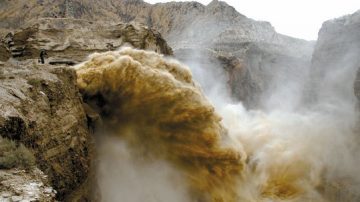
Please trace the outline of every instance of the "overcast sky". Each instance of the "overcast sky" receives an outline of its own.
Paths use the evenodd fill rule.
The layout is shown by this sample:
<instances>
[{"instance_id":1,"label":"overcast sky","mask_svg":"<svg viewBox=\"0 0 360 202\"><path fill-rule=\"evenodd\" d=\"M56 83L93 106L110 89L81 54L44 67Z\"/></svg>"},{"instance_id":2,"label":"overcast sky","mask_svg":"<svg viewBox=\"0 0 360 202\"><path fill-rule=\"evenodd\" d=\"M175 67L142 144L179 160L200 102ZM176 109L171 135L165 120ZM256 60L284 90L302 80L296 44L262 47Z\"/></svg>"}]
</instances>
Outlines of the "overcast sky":
<instances>
[{"instance_id":1,"label":"overcast sky","mask_svg":"<svg viewBox=\"0 0 360 202\"><path fill-rule=\"evenodd\" d=\"M360 9L360 0L281 0L223 0L230 5L236 8L236 10L250 18L257 20L262 20L269 21L275 28L277 32L299 38L311 40L316 40L317 38L318 31L324 21L344 15L353 13ZM149 3L168 2L171 0L144 0ZM196 0L205 5L211 2L211 0ZM186 2L191 0L182 0Z\"/></svg>"}]
</instances>

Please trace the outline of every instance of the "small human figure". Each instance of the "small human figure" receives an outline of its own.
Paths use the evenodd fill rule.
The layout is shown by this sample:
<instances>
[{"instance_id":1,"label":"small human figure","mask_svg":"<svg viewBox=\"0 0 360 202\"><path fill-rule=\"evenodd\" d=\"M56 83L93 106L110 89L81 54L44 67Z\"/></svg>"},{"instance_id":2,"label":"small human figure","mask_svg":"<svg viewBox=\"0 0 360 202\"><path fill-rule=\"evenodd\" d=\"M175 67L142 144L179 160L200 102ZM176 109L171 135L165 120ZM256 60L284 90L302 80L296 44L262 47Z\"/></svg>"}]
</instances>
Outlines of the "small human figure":
<instances>
[{"instance_id":1,"label":"small human figure","mask_svg":"<svg viewBox=\"0 0 360 202\"><path fill-rule=\"evenodd\" d=\"M48 56L45 50L41 50L40 55L40 61L42 65L43 63L44 65L45 61L44 57L47 56Z\"/></svg>"}]
</instances>

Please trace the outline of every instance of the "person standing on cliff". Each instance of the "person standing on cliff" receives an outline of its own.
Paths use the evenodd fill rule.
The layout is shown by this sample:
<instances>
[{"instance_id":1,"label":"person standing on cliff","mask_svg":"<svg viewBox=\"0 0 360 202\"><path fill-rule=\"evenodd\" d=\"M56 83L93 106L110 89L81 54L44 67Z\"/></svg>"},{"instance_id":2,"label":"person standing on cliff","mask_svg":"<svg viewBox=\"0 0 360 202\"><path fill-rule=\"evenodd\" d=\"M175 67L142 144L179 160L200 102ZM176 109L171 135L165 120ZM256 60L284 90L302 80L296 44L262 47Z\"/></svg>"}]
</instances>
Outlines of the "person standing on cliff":
<instances>
[{"instance_id":1,"label":"person standing on cliff","mask_svg":"<svg viewBox=\"0 0 360 202\"><path fill-rule=\"evenodd\" d=\"M41 64L44 64L45 62L45 58L43 57L48 56L45 50L43 48L40 53L40 60Z\"/></svg>"}]
</instances>

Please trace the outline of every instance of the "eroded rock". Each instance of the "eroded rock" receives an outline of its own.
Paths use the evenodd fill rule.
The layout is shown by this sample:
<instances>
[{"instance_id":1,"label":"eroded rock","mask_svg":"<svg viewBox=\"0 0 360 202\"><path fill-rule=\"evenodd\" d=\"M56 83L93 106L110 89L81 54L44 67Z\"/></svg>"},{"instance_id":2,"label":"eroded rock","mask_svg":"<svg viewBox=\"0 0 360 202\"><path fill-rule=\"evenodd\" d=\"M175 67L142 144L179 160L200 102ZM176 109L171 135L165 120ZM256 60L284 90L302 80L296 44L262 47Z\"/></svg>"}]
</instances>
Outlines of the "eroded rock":
<instances>
[{"instance_id":1,"label":"eroded rock","mask_svg":"<svg viewBox=\"0 0 360 202\"><path fill-rule=\"evenodd\" d=\"M7 170L0 170L0 201L7 202L23 201L38 202L51 202L55 201L55 197L56 191L49 185L47 177L43 172L36 168L34 168L30 171L20 170L15 169Z\"/></svg>"},{"instance_id":2,"label":"eroded rock","mask_svg":"<svg viewBox=\"0 0 360 202\"><path fill-rule=\"evenodd\" d=\"M117 23L119 24L97 23L85 20L45 18L37 21L29 27L15 32L13 35L4 37L0 49L0 53L4 52L0 60L5 61L12 57L22 60L29 59L38 59L41 50L45 50L48 55L48 61L52 64L64 64L71 65L83 61L90 53L103 51L114 50L122 46L127 44L136 48L150 50L167 55L171 55L172 51L160 34L154 30L151 30L144 26L132 24ZM12 43L11 47L8 46L8 40Z\"/></svg>"},{"instance_id":3,"label":"eroded rock","mask_svg":"<svg viewBox=\"0 0 360 202\"><path fill-rule=\"evenodd\" d=\"M136 48L152 50L165 55L171 55L172 51L158 32L136 24L96 24L86 20L66 19L41 19L29 27L5 36L0 44L0 50L9 53L1 56L4 61L0 63L0 135L23 144L35 152L37 166L49 177L49 183L56 191L56 198L61 201L65 200L70 201L97 200L96 182L95 171L92 166L92 162L95 158L92 134L97 124L101 124L101 120L94 110L86 108L77 87L75 71L67 66L76 64L86 58L89 53L113 50L125 45L129 45ZM39 64L38 59L41 50L45 50L49 56L46 60L46 64ZM24 196L20 192L19 197L11 200L23 200Z\"/></svg>"},{"instance_id":4,"label":"eroded rock","mask_svg":"<svg viewBox=\"0 0 360 202\"><path fill-rule=\"evenodd\" d=\"M22 62L16 61L5 63L2 68L4 79L0 80L0 132L1 136L6 137L21 143L34 151L37 164L44 173L49 176L49 182L58 192L57 198L62 199L77 189L80 185L84 183L88 176L91 168L92 150L92 139L89 132L85 113L82 107L82 101L75 83L76 79L75 72L71 69L61 66L53 67L45 65L38 65L35 60L27 60ZM76 138L76 142L71 140ZM72 143L73 147L69 147Z\"/></svg>"}]
</instances>

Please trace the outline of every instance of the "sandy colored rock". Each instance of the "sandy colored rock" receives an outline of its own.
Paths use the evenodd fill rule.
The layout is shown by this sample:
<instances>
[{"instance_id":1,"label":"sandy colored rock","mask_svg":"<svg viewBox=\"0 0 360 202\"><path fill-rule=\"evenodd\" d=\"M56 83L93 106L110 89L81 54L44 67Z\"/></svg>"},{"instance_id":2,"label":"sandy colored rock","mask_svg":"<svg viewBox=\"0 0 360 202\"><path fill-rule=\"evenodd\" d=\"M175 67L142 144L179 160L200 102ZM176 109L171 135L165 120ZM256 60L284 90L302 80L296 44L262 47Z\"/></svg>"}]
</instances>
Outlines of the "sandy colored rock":
<instances>
[{"instance_id":1,"label":"sandy colored rock","mask_svg":"<svg viewBox=\"0 0 360 202\"><path fill-rule=\"evenodd\" d=\"M129 45L141 49L146 49L161 53L168 55L172 55L172 50L158 32L148 29L144 26L133 24L126 24L122 23L116 24L107 24L95 23L87 20L65 19L45 18L47 19L41 19L30 25L26 28L19 31L14 32L14 34L4 36L0 45L0 52L4 52L0 58L0 60L5 61L12 57L22 60L27 59L38 59L41 50L45 50L48 55L46 59L49 63L56 65L59 64L72 65L84 60L90 53L103 51L114 50L123 45Z\"/></svg>"},{"instance_id":2,"label":"sandy colored rock","mask_svg":"<svg viewBox=\"0 0 360 202\"><path fill-rule=\"evenodd\" d=\"M55 196L56 192L49 184L47 177L43 172L36 168L34 168L30 171L27 171L14 169L8 170L0 170L0 201L32 201L47 202L51 202L55 201Z\"/></svg>"},{"instance_id":3,"label":"sandy colored rock","mask_svg":"<svg viewBox=\"0 0 360 202\"><path fill-rule=\"evenodd\" d=\"M74 71L63 66L53 67L45 65L38 65L36 60L27 60L22 62L13 60L5 63L2 69L3 73L0 82L0 135L18 142L23 143L26 147L31 148L37 158L36 162L38 166L45 174L49 176L49 182L58 192L58 198L61 199L72 192L85 181L90 171L92 154L92 140L88 128L85 113L82 107L82 101L75 83L77 78ZM65 138L68 136L72 137L76 137L80 140L75 142L76 146L72 148L69 147L71 140Z\"/></svg>"},{"instance_id":4,"label":"sandy colored rock","mask_svg":"<svg viewBox=\"0 0 360 202\"><path fill-rule=\"evenodd\" d=\"M56 199L73 201L90 200L98 193L92 189L96 185L92 162L95 158L91 133L94 131L94 127L100 120L97 114L85 107L77 88L75 71L68 67L85 59L89 53L98 52L103 52L116 49L123 45L127 45L142 49L152 50L165 55L171 55L172 51L158 32L136 24L97 24L86 20L49 18L37 21L29 27L6 35L1 39L0 50L8 53L1 56L4 61L0 63L0 135L21 143L34 151L37 158L37 164L44 173L49 176L49 182L57 192ZM46 50L48 55L45 59L45 64L39 64L38 59L41 50Z\"/></svg>"}]
</instances>

